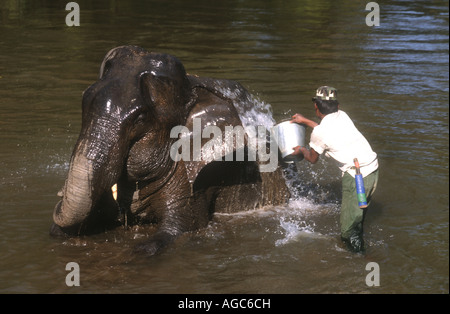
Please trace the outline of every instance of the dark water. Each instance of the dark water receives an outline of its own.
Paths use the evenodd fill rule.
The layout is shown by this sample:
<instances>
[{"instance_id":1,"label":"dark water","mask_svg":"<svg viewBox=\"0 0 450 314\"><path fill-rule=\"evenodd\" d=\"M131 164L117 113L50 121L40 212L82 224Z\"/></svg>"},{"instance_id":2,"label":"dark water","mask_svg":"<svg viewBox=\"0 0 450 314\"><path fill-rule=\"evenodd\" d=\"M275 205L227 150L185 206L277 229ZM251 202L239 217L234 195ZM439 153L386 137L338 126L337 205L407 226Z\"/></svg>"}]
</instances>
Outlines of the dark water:
<instances>
[{"instance_id":1,"label":"dark water","mask_svg":"<svg viewBox=\"0 0 450 314\"><path fill-rule=\"evenodd\" d=\"M365 24L365 1L140 1L79 1L81 27L68 27L65 23L67 1L22 1L0 0L0 184L0 292L5 293L337 293L449 293L449 26L448 1L380 1L380 27L370 27ZM379 155L380 181L373 205L366 216L365 234L367 255L354 255L343 249L339 240L340 175L332 161L322 158L317 165L298 163L298 176L286 173L294 195L289 206L266 208L251 212L216 216L207 229L184 236L160 256L145 260L130 254L133 245L152 231L150 227L141 227L130 231L118 230L95 236L64 240L49 238L48 233L57 192L64 183L70 155L81 125L81 92L96 80L101 60L109 49L123 44L135 44L152 51L166 52L179 56L189 73L238 80L254 94L260 106L270 106L276 121L296 112L314 118L310 97L318 86L330 85L339 89L341 108L351 116ZM76 261L80 267L81 287L67 287L65 265ZM376 261L380 268L380 287L366 286L366 264Z\"/></svg>"}]
</instances>

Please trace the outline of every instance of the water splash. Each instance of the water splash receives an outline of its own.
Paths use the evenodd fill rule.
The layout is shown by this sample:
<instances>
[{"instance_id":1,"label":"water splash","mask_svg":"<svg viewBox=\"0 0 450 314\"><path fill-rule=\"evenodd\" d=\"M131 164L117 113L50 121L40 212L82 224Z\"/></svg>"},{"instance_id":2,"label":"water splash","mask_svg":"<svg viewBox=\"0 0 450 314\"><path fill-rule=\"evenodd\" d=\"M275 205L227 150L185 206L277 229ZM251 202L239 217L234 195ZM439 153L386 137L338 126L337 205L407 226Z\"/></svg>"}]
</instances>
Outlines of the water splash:
<instances>
[{"instance_id":1,"label":"water splash","mask_svg":"<svg viewBox=\"0 0 450 314\"><path fill-rule=\"evenodd\" d=\"M278 220L278 224L275 233L283 235L283 237L275 241L275 246L282 246L289 243L298 241L305 238L312 239L327 239L335 233L332 226L334 218L336 214L337 207L333 204L326 204L316 203L311 199L303 197L299 197L295 199L291 199L288 205L279 215L273 218Z\"/></svg>"},{"instance_id":2,"label":"water splash","mask_svg":"<svg viewBox=\"0 0 450 314\"><path fill-rule=\"evenodd\" d=\"M257 136L254 133L254 128L258 126L264 126L268 131L275 125L275 121L273 117L271 105L257 98L252 94L249 93L244 95L242 90L231 90L230 88L220 87L219 90L223 95L232 100L234 106L237 110L244 128L249 135L250 136Z\"/></svg>"},{"instance_id":3,"label":"water splash","mask_svg":"<svg viewBox=\"0 0 450 314\"><path fill-rule=\"evenodd\" d=\"M47 173L65 173L68 171L69 167L69 163L67 160L66 162L58 163L60 162L51 163L46 165L44 171Z\"/></svg>"},{"instance_id":4,"label":"water splash","mask_svg":"<svg viewBox=\"0 0 450 314\"><path fill-rule=\"evenodd\" d=\"M232 215L235 217L245 215L251 215L260 219L264 220L268 218L275 222L273 233L282 235L283 237L275 240L275 246L282 246L302 238L324 238L328 237L321 232L323 228L315 224L326 216L334 216L337 208L337 204L335 195L330 195L329 188L318 183L323 178L327 175L325 179L328 180L330 176L326 174L327 162L321 159L319 166L313 169L308 164L304 163L291 164L283 166L283 173L286 183L291 194L291 197L287 206L278 207L267 210L259 210L254 212L238 213ZM243 125L249 137L257 135L252 133L256 126L263 126L269 131L276 123L273 117L272 109L271 105L250 94L243 98L242 91L233 91L226 88L222 88L221 92L232 100L234 105L238 111ZM285 111L285 116L289 113Z\"/></svg>"},{"instance_id":5,"label":"water splash","mask_svg":"<svg viewBox=\"0 0 450 314\"><path fill-rule=\"evenodd\" d=\"M281 217L279 221L282 230L283 228L284 238L275 241L275 246L281 246L286 244L294 240L295 240L302 235L314 236L314 227L307 224L305 220L299 220L287 217Z\"/></svg>"}]
</instances>

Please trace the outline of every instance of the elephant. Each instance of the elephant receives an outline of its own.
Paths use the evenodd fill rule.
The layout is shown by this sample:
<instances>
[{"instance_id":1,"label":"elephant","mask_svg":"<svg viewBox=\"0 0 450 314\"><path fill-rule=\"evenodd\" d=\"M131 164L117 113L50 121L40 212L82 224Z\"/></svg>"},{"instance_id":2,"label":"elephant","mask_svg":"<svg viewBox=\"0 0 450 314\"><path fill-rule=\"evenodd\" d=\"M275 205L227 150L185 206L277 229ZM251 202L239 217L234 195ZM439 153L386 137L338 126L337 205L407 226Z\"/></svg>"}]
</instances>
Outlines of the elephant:
<instances>
[{"instance_id":1,"label":"elephant","mask_svg":"<svg viewBox=\"0 0 450 314\"><path fill-rule=\"evenodd\" d=\"M98 233L124 225L154 224L157 230L146 240L136 244L134 250L151 256L160 252L182 234L206 227L215 213L222 212L231 213L271 205L286 204L290 195L280 164L271 172L260 172L261 161L250 159L226 161L222 158L194 160L173 158L174 145L183 136L170 136L174 127L191 127L196 118L206 125L213 125L223 130L228 125L243 126L236 105L241 103L239 110L246 110L252 106L250 93L237 81L204 77L188 74L178 58L169 54L149 52L139 46L120 46L110 50L102 60L99 79L83 92L81 131L72 152L67 177L59 194L61 198L53 210L53 221L50 231L51 235L73 237ZM238 147L234 144L228 151L235 155ZM182 135L190 139L196 134L191 133ZM202 138L200 143L205 144L208 138ZM243 149L248 152L248 140ZM116 187L115 193L110 187Z\"/></svg>"}]
</instances>

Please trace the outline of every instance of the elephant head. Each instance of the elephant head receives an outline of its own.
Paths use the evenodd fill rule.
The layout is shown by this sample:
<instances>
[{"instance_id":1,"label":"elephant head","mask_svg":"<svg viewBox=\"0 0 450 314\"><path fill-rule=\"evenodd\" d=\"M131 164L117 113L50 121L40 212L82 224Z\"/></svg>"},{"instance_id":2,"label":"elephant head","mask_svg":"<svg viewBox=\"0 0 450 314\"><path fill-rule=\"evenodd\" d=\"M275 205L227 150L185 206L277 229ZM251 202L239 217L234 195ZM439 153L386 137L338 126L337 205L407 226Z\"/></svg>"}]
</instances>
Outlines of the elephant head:
<instances>
[{"instance_id":1,"label":"elephant head","mask_svg":"<svg viewBox=\"0 0 450 314\"><path fill-rule=\"evenodd\" d=\"M99 80L84 91L82 103L82 121L81 132L72 154L68 175L63 192L63 198L57 205L54 212L54 222L61 228L75 232L99 212L113 216L117 213L117 207L111 198L110 189L123 175L145 177L150 180L172 167L170 159L160 155L169 151L165 148L170 144L169 132L173 126L184 124L189 110L191 91L184 67L178 59L170 55L150 53L138 47L128 46L113 49L105 57L101 66ZM144 138L153 143L151 149L130 157L136 160L127 172L127 161L133 146ZM142 167L144 164L153 164L156 169ZM158 158L163 163L158 165ZM141 173L143 169L149 173ZM147 153L145 158L141 155Z\"/></svg>"},{"instance_id":2,"label":"elephant head","mask_svg":"<svg viewBox=\"0 0 450 314\"><path fill-rule=\"evenodd\" d=\"M279 168L272 173L259 173L257 162L247 160L236 162L177 160L171 157L172 145L179 140L171 136L171 131L176 127L192 127L194 118L200 119L204 124L213 125L223 130L229 124L243 126L234 102L251 106L250 95L239 83L232 81L198 77L187 74L181 62L175 57L165 54L151 53L136 46L123 46L112 49L103 60L98 81L85 90L82 101L82 124L80 134L73 150L68 173L63 190L62 199L54 208L52 234L77 235L96 232L119 223L119 217L131 218L132 223L150 222L159 224L158 231L141 247L146 253L154 254L183 232L190 231L206 226L213 210L232 211L251 209L269 204L279 204L287 201L289 192ZM111 187L117 185L119 192L117 198L112 197ZM236 152L236 147L228 147L226 152ZM202 138L203 143L208 139Z\"/></svg>"}]
</instances>

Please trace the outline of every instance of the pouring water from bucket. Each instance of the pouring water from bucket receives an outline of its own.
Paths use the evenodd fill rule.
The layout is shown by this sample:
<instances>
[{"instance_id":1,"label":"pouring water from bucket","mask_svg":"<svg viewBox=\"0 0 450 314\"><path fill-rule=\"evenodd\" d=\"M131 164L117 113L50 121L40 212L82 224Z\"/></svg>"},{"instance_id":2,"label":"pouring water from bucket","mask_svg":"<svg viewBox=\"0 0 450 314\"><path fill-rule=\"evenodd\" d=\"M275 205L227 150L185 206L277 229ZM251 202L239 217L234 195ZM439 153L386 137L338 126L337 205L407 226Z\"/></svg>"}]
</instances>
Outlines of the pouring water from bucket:
<instances>
[{"instance_id":1,"label":"pouring water from bucket","mask_svg":"<svg viewBox=\"0 0 450 314\"><path fill-rule=\"evenodd\" d=\"M303 154L293 155L294 152L293 147L300 146L305 146L305 136L306 128L304 125L296 123L291 123L290 120L286 120L279 123L272 128L271 133L277 144L282 158L283 162L287 163L291 163L303 160L304 157Z\"/></svg>"}]
</instances>

